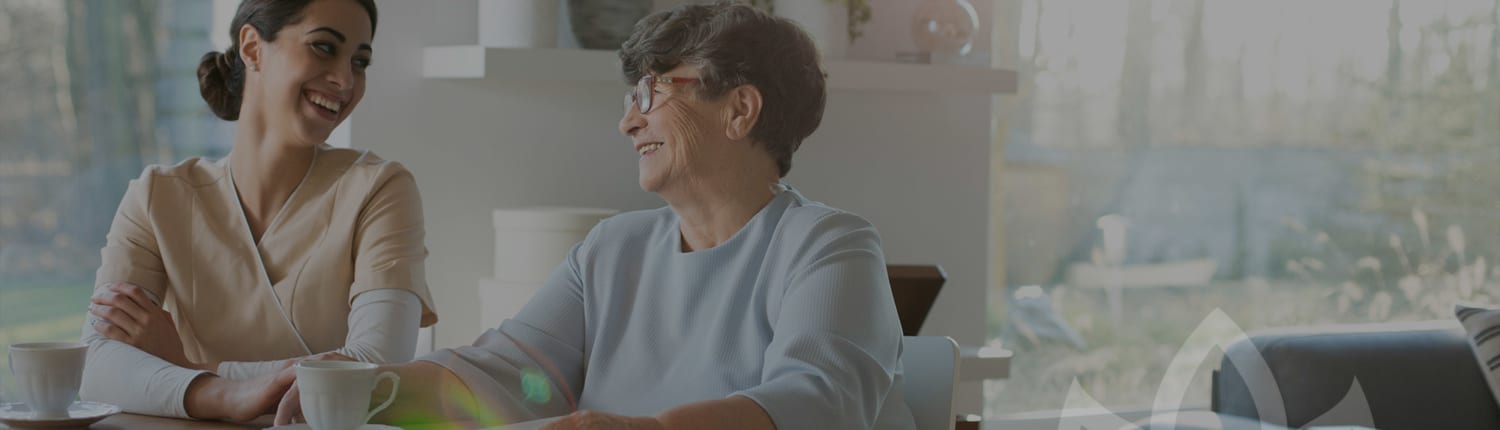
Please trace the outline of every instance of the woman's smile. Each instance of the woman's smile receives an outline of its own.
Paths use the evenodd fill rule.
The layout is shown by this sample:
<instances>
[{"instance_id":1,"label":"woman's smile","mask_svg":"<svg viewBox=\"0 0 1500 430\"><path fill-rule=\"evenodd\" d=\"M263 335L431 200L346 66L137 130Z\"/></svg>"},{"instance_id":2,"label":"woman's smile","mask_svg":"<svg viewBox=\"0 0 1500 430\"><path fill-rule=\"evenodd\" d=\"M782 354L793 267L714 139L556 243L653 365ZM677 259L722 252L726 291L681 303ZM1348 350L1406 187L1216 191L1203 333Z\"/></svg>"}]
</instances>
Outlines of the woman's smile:
<instances>
[{"instance_id":1,"label":"woman's smile","mask_svg":"<svg viewBox=\"0 0 1500 430\"><path fill-rule=\"evenodd\" d=\"M655 142L651 143L636 144L636 149L642 158L648 157L654 153L658 149L665 144L661 142Z\"/></svg>"},{"instance_id":2,"label":"woman's smile","mask_svg":"<svg viewBox=\"0 0 1500 430\"><path fill-rule=\"evenodd\" d=\"M333 122L337 121L344 103L337 98L327 94L311 90L303 91L303 100L316 112L317 116L327 121Z\"/></svg>"}]
</instances>

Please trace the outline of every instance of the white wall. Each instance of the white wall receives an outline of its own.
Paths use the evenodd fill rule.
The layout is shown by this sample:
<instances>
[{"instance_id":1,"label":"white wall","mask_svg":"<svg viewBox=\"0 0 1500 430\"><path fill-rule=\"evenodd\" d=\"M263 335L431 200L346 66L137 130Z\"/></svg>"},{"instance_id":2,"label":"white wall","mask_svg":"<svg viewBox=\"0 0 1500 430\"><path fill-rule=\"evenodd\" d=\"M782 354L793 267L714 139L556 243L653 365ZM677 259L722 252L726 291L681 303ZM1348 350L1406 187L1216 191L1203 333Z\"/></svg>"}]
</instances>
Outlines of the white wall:
<instances>
[{"instance_id":1,"label":"white wall","mask_svg":"<svg viewBox=\"0 0 1500 430\"><path fill-rule=\"evenodd\" d=\"M436 335L437 347L469 344L479 333L476 281L492 273L493 233L489 217L491 208L542 205L568 205L638 209L660 206L660 200L636 187L635 155L616 129L625 85L564 82L503 82L420 79L422 46L476 42L475 0L441 2L383 2L367 96L354 115L351 143L402 162L414 172L424 197L430 253L428 277L441 319ZM823 125L797 155L788 181L812 198L864 215L882 231L888 261L895 263L940 263L951 277L923 333L953 336L966 346L983 343L987 279L990 136L990 96L834 92ZM960 411L979 412L978 390L974 387L960 404Z\"/></svg>"},{"instance_id":2,"label":"white wall","mask_svg":"<svg viewBox=\"0 0 1500 430\"><path fill-rule=\"evenodd\" d=\"M366 97L353 115L352 145L372 149L384 157L400 161L413 171L422 190L427 219L429 248L428 281L432 287L441 321L435 334L438 347L470 343L482 330L479 326L476 285L479 278L492 274L493 234L489 216L492 208L543 205L574 205L637 209L658 206L658 199L640 191L635 182L634 152L615 130L624 86L608 84L580 85L574 82L497 82L420 79L422 46L476 42L476 1L445 1L438 6L427 2L383 2Z\"/></svg>"}]
</instances>

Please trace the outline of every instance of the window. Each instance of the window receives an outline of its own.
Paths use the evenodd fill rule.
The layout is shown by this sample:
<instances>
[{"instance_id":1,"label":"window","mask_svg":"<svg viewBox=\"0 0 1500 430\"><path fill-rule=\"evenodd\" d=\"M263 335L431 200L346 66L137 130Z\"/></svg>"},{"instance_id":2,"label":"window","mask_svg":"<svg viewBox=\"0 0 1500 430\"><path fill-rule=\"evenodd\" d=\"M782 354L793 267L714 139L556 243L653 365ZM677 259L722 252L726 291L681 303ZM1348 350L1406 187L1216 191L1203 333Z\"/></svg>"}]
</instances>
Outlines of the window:
<instances>
[{"instance_id":1,"label":"window","mask_svg":"<svg viewBox=\"0 0 1500 430\"><path fill-rule=\"evenodd\" d=\"M122 0L8 0L0 3L0 94L5 94L0 107L0 344L37 341L70 341L78 339L105 235L129 180L137 178L146 164L172 163L191 156L223 156L229 148L228 125L212 115L197 93L196 66L202 54L216 48L210 44L213 2L185 0L132 1ZM9 371L0 372L1 399L16 398ZM8 358L0 354L0 368L8 368Z\"/></svg>"},{"instance_id":2,"label":"window","mask_svg":"<svg viewBox=\"0 0 1500 430\"><path fill-rule=\"evenodd\" d=\"M1244 330L1288 326L1451 319L1455 301L1500 302L1500 102L1500 0L1384 1L1025 0L1021 22L1021 87L1003 149L1005 300L992 316L991 333L1017 352L1010 380L987 387L987 416L1060 409L1073 381L1104 405L1119 410L1149 408L1171 360L1191 332L1214 310L1222 310ZM1217 357L1197 369L1185 404L1208 406L1209 370L1218 366Z\"/></svg>"}]
</instances>

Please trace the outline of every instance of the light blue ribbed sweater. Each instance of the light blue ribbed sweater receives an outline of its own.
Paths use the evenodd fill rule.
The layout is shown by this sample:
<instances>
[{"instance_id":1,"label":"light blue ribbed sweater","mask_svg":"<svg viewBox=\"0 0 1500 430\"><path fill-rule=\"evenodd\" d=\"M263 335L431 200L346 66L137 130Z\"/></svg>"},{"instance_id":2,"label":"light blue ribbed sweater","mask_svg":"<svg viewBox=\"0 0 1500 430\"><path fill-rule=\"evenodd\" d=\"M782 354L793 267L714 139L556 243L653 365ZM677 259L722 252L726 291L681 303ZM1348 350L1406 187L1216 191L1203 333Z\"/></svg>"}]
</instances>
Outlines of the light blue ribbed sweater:
<instances>
[{"instance_id":1,"label":"light blue ribbed sweater","mask_svg":"<svg viewBox=\"0 0 1500 430\"><path fill-rule=\"evenodd\" d=\"M636 416L651 416L678 405L740 394L762 406L780 429L911 429L913 420L901 394L900 362L901 332L889 287L877 231L861 217L810 201L784 185L781 191L733 237L712 249L681 253L678 217L668 208L624 213L601 222L569 254L534 298L514 317L482 335L472 346L441 350L423 358L452 370L489 409L511 422L561 415L575 408Z\"/></svg>"}]
</instances>

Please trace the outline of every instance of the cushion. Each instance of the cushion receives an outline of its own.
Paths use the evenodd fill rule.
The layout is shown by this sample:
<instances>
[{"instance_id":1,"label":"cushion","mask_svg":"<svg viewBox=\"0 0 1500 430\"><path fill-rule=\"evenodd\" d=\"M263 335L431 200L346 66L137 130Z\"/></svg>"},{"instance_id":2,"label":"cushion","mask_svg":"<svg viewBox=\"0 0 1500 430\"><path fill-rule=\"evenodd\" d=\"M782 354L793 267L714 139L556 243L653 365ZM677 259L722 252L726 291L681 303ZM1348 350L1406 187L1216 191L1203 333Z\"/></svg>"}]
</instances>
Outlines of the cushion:
<instances>
[{"instance_id":1,"label":"cushion","mask_svg":"<svg viewBox=\"0 0 1500 430\"><path fill-rule=\"evenodd\" d=\"M1460 304L1455 306L1455 315L1465 330L1470 344L1492 395L1500 400L1500 309L1491 309Z\"/></svg>"},{"instance_id":2,"label":"cushion","mask_svg":"<svg viewBox=\"0 0 1500 430\"><path fill-rule=\"evenodd\" d=\"M1136 421L1133 425L1140 430L1288 430L1285 427L1236 416L1216 413L1208 411L1184 411L1178 412L1159 413L1147 418Z\"/></svg>"}]
</instances>

